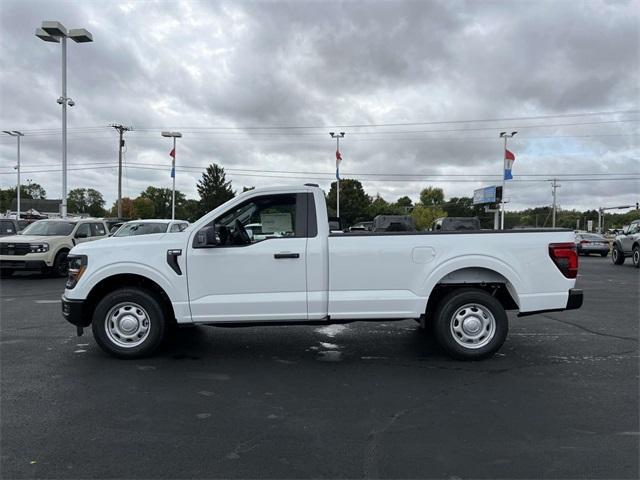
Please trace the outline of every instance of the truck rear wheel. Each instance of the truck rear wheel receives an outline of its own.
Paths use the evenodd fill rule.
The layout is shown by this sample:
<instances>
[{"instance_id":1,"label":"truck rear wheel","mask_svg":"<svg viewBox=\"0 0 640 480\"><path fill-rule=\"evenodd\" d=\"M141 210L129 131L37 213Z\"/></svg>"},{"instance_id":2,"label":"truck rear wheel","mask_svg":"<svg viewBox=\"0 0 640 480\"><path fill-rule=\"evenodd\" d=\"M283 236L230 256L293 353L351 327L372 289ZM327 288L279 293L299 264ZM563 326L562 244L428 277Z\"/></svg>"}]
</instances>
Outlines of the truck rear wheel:
<instances>
[{"instance_id":1,"label":"truck rear wheel","mask_svg":"<svg viewBox=\"0 0 640 480\"><path fill-rule=\"evenodd\" d=\"M640 268L640 246L637 245L633 247L632 260L633 265L637 268Z\"/></svg>"},{"instance_id":2,"label":"truck rear wheel","mask_svg":"<svg viewBox=\"0 0 640 480\"><path fill-rule=\"evenodd\" d=\"M122 288L108 293L97 305L94 311L92 322L92 329L95 340L104 351L119 358L140 358L151 354L162 342L167 330L167 319L161 304L153 294L146 290L135 288Z\"/></svg>"},{"instance_id":3,"label":"truck rear wheel","mask_svg":"<svg viewBox=\"0 0 640 480\"><path fill-rule=\"evenodd\" d=\"M500 349L506 339L508 332L508 317L501 303L483 290L471 288L455 290L443 298L439 303L435 313L434 322L436 337L441 346L451 357L461 360L480 360L491 356Z\"/></svg>"},{"instance_id":4,"label":"truck rear wheel","mask_svg":"<svg viewBox=\"0 0 640 480\"><path fill-rule=\"evenodd\" d=\"M612 250L612 254L611 256L613 263L617 265L621 265L625 262L625 258L624 254L618 245L614 245Z\"/></svg>"}]
</instances>

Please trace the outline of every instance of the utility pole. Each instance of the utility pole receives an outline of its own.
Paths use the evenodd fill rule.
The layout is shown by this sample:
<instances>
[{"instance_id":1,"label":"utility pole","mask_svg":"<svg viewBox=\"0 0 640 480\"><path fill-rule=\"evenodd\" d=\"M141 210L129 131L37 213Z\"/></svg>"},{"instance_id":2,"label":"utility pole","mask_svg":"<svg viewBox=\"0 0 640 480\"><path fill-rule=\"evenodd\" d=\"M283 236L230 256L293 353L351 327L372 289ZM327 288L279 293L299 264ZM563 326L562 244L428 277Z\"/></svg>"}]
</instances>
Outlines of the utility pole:
<instances>
[{"instance_id":1,"label":"utility pole","mask_svg":"<svg viewBox=\"0 0 640 480\"><path fill-rule=\"evenodd\" d=\"M337 182L336 186L337 186L336 192L337 196L336 211L336 216L340 219L340 212L339 208L340 200L339 193L340 195L340 186L339 165L342 159L339 150L339 142L340 138L344 138L346 132L341 132L337 134L334 132L329 132L331 137L336 139L336 178Z\"/></svg>"},{"instance_id":2,"label":"utility pole","mask_svg":"<svg viewBox=\"0 0 640 480\"><path fill-rule=\"evenodd\" d=\"M557 180L554 178L552 181L553 206L552 223L552 228L556 228L556 199L557 197L556 192L557 188L561 187L561 185L557 184Z\"/></svg>"},{"instance_id":3,"label":"utility pole","mask_svg":"<svg viewBox=\"0 0 640 480\"><path fill-rule=\"evenodd\" d=\"M118 168L118 186L117 209L117 217L122 219L122 151L125 144L123 137L124 132L132 130L132 127L126 127L120 124L112 124L110 126L119 132L119 145Z\"/></svg>"},{"instance_id":4,"label":"utility pole","mask_svg":"<svg viewBox=\"0 0 640 480\"><path fill-rule=\"evenodd\" d=\"M17 171L17 189L16 193L17 197L17 201L16 220L20 220L21 206L21 194L20 190L21 184L20 175L21 171L20 156L20 141L22 136L25 136L22 132L14 130L15 131L4 131L2 132L17 138L17 164L15 168Z\"/></svg>"}]
</instances>

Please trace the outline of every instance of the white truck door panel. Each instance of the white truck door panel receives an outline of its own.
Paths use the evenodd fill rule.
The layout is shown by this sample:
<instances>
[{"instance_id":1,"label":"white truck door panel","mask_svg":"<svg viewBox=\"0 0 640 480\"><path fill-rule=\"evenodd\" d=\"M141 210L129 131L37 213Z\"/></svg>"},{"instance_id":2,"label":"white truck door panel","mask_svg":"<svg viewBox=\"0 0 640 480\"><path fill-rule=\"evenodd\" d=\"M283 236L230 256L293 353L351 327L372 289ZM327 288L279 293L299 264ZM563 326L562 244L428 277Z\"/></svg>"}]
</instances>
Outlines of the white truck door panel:
<instances>
[{"instance_id":1,"label":"white truck door panel","mask_svg":"<svg viewBox=\"0 0 640 480\"><path fill-rule=\"evenodd\" d=\"M192 317L194 322L285 320L302 320L307 318L306 279L306 238L282 238L266 240L246 247L227 247L191 249L187 261L188 285Z\"/></svg>"},{"instance_id":2,"label":"white truck door panel","mask_svg":"<svg viewBox=\"0 0 640 480\"><path fill-rule=\"evenodd\" d=\"M210 225L215 225L216 246L203 246L197 242L189 246L187 258L187 277L192 320L198 322L273 321L307 320L307 198L305 194L270 194L251 197L219 214Z\"/></svg>"}]
</instances>

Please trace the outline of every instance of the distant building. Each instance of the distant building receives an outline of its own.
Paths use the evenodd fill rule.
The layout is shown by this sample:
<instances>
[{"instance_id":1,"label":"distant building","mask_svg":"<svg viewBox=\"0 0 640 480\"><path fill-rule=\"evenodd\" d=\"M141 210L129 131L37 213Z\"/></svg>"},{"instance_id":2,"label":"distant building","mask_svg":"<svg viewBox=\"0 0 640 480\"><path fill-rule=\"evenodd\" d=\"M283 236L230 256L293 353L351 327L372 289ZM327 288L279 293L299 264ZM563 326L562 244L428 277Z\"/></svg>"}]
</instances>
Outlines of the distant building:
<instances>
[{"instance_id":1,"label":"distant building","mask_svg":"<svg viewBox=\"0 0 640 480\"><path fill-rule=\"evenodd\" d=\"M47 199L21 199L20 205L21 209L21 214L24 215L30 212L34 213L36 212L42 215L46 215L48 217L56 217L60 216L60 212L61 200ZM13 199L10 206L10 211L15 212L17 208L17 200Z\"/></svg>"}]
</instances>

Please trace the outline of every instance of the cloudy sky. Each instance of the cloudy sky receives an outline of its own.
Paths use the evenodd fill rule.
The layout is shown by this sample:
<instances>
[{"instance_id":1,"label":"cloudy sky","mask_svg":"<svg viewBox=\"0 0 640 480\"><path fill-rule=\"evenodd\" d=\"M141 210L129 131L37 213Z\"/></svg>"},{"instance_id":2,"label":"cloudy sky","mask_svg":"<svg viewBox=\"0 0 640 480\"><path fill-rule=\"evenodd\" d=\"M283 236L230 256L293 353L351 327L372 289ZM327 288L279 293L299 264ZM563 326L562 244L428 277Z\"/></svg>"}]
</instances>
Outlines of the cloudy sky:
<instances>
[{"instance_id":1,"label":"cloudy sky","mask_svg":"<svg viewBox=\"0 0 640 480\"><path fill-rule=\"evenodd\" d=\"M550 177L560 177L559 202L562 207L583 209L634 203L640 199L640 3L636 1L442 1L386 2L368 1L330 2L59 1L1 0L0 5L2 54L0 58L0 130L22 130L22 176L44 185L49 198L60 198L61 166L60 45L40 41L33 33L43 20L58 20L68 28L87 28L94 35L94 43L68 44L68 94L77 105L69 110L69 188L90 187L100 190L110 206L117 195L117 133L107 125L117 122L134 128L126 137L123 195L135 197L147 186L171 187L169 143L160 130L179 130L177 188L196 199L195 185L203 167L212 162L224 166L235 187L316 182L327 190L335 171L335 144L328 131L346 131L341 147L343 177L358 178L371 196L379 193L391 202L406 194L416 200L422 187L433 185L443 187L446 196L470 196L474 189L500 181L503 149L499 131L519 131L508 147L515 153L514 180L507 185L512 209L551 203ZM0 137L0 188L15 184L15 138Z\"/></svg>"}]
</instances>

